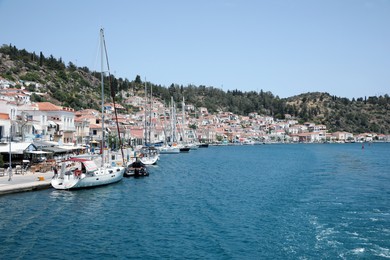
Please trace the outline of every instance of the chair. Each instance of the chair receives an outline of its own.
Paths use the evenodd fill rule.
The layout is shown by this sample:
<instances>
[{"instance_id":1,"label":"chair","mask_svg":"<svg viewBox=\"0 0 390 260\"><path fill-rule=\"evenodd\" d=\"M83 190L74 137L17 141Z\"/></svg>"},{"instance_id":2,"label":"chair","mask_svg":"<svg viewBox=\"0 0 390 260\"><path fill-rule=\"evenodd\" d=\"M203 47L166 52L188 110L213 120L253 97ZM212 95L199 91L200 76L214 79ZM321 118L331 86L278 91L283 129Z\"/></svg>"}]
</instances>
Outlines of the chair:
<instances>
[{"instance_id":1,"label":"chair","mask_svg":"<svg viewBox=\"0 0 390 260\"><path fill-rule=\"evenodd\" d=\"M15 174L22 174L22 169L21 165L16 165L15 168Z\"/></svg>"},{"instance_id":2,"label":"chair","mask_svg":"<svg viewBox=\"0 0 390 260\"><path fill-rule=\"evenodd\" d=\"M4 168L0 168L0 176L4 176L5 174L5 169Z\"/></svg>"}]
</instances>

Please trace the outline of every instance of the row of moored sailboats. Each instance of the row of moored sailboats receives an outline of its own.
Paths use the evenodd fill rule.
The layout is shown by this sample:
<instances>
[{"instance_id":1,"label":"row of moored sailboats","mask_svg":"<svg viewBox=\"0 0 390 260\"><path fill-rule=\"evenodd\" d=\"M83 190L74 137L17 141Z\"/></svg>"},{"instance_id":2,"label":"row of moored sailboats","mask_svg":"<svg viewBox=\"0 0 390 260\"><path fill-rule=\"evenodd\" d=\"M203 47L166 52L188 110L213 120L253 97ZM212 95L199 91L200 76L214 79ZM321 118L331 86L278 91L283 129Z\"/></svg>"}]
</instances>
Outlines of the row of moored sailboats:
<instances>
[{"instance_id":1,"label":"row of moored sailboats","mask_svg":"<svg viewBox=\"0 0 390 260\"><path fill-rule=\"evenodd\" d=\"M169 137L165 131L165 140L169 140L170 142L165 141L161 146L156 147L151 144L151 122L147 123L146 104L145 105L145 131L144 146L136 152L133 151L124 155L123 150L119 153L111 153L110 155L108 150L102 149L101 155L97 156L91 155L85 155L74 157L62 162L60 172L56 170L51 182L52 186L56 189L65 190L77 189L93 187L111 184L121 181L123 177L133 177L149 176L147 166L156 164L160 158L160 154L176 154L182 152L186 152L199 147L208 147L204 144L186 144L185 142L183 126L182 130L180 144L178 141L176 127L176 109L172 101L171 110L171 126L163 129L170 129ZM102 106L102 147L105 147L104 114L104 88L103 57L107 57L107 53L104 55L106 49L103 29L100 30L101 53L101 76ZM183 101L183 124L184 126L184 99ZM145 84L145 93L147 93L146 88L146 81ZM109 71L108 60L107 65Z\"/></svg>"}]
</instances>

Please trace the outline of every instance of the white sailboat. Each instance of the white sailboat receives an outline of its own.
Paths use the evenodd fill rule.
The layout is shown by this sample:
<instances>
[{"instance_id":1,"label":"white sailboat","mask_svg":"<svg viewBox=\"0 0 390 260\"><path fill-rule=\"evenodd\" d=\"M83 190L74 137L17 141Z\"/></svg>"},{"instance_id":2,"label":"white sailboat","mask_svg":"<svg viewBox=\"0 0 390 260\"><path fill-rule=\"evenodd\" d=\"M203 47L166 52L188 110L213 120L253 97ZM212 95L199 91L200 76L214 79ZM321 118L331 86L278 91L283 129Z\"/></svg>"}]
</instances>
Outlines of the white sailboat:
<instances>
[{"instance_id":1,"label":"white sailboat","mask_svg":"<svg viewBox=\"0 0 390 260\"><path fill-rule=\"evenodd\" d=\"M109 163L105 163L105 153L104 148L105 144L104 123L104 94L103 57L103 53L105 48L104 33L103 29L100 30L101 52L101 74L102 108L102 148L101 165L99 168L92 159L84 158L72 158L62 163L60 174L53 177L51 184L55 189L65 190L86 188L110 184L122 180L125 169L124 167L117 166L113 166Z\"/></svg>"},{"instance_id":2,"label":"white sailboat","mask_svg":"<svg viewBox=\"0 0 390 260\"><path fill-rule=\"evenodd\" d=\"M169 145L167 141L168 137L167 135L167 131L166 120L167 122L165 111L165 105L164 107L164 124L163 128L164 132L164 142L162 146L158 148L160 152L160 154L176 154L180 153L180 150L175 143ZM172 139L172 134L169 137L169 139ZM172 114L171 116L171 121L172 119ZM171 131L172 132L172 128Z\"/></svg>"},{"instance_id":3,"label":"white sailboat","mask_svg":"<svg viewBox=\"0 0 390 260\"><path fill-rule=\"evenodd\" d=\"M151 93L149 111L149 124L147 124L147 117L146 108L147 108L146 104L147 98L147 84L145 79L145 126L144 124L145 130L145 140L144 142L145 146L141 148L140 153L140 160L143 164L148 165L152 165L156 164L159 159L159 152L153 145L152 147L151 132L151 126L152 122L151 118L152 104L152 90L151 88Z\"/></svg>"},{"instance_id":4,"label":"white sailboat","mask_svg":"<svg viewBox=\"0 0 390 260\"><path fill-rule=\"evenodd\" d=\"M185 111L184 109L185 105L184 101L184 97L183 95L182 110L182 121L180 129L182 130L180 132L181 136L181 143L179 145L180 152L189 152L191 148L188 144L186 139L185 128L184 130L185 122Z\"/></svg>"},{"instance_id":5,"label":"white sailboat","mask_svg":"<svg viewBox=\"0 0 390 260\"><path fill-rule=\"evenodd\" d=\"M179 147L175 146L164 145L164 146L159 147L160 154L176 154L180 153L180 151Z\"/></svg>"}]
</instances>

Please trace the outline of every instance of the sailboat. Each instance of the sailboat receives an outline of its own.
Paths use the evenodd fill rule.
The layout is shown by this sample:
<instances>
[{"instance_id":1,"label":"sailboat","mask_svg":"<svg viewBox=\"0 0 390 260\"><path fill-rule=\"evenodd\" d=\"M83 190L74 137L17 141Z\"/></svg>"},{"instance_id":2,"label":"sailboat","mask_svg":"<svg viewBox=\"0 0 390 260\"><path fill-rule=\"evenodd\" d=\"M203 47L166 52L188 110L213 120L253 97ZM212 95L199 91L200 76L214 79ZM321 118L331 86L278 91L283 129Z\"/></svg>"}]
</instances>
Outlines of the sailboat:
<instances>
[{"instance_id":1,"label":"sailboat","mask_svg":"<svg viewBox=\"0 0 390 260\"><path fill-rule=\"evenodd\" d=\"M167 130L166 121L167 121L166 117L165 106L164 107L164 124L163 128L164 134L164 141L162 146L158 148L160 152L160 154L176 154L180 153L180 150L175 143L169 145L167 141L168 137L167 134ZM170 141L171 140L173 135L171 134L169 137ZM171 132L172 132L172 128L170 127ZM172 114L171 117L170 115L172 122Z\"/></svg>"},{"instance_id":2,"label":"sailboat","mask_svg":"<svg viewBox=\"0 0 390 260\"><path fill-rule=\"evenodd\" d=\"M151 136L151 129L152 119L151 121L152 115L151 116L152 106L152 90L151 88L151 93L149 111L149 124L147 124L146 102L147 100L147 84L145 79L145 125L144 123L145 131L144 147L141 148L140 153L140 160L143 164L148 165L152 165L156 164L159 159L159 152L153 145L152 147Z\"/></svg>"},{"instance_id":3,"label":"sailboat","mask_svg":"<svg viewBox=\"0 0 390 260\"><path fill-rule=\"evenodd\" d=\"M182 110L182 116L181 133L181 137L182 141L180 145L180 152L189 152L191 148L186 141L185 130L184 128L185 124L185 113L184 108L185 106L184 101L184 97L183 95Z\"/></svg>"},{"instance_id":4,"label":"sailboat","mask_svg":"<svg viewBox=\"0 0 390 260\"><path fill-rule=\"evenodd\" d=\"M103 59L104 58L103 54L106 49L104 38L104 30L100 28L101 56L101 76L102 106L102 142L101 165L99 168L93 159L87 158L70 158L69 160L62 162L60 174L54 176L50 184L56 189L63 190L78 189L106 185L118 182L122 179L126 168L119 166L114 166L105 162L105 139L104 116L104 92Z\"/></svg>"}]
</instances>

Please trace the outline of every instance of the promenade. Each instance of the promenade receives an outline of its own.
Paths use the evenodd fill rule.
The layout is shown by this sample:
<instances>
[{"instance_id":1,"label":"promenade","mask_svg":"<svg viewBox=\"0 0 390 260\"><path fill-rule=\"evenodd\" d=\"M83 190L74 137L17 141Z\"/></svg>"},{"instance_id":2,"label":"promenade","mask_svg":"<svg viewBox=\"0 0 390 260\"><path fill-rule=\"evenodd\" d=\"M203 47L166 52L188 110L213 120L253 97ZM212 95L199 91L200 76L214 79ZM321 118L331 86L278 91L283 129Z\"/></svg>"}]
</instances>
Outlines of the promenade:
<instances>
[{"instance_id":1,"label":"promenade","mask_svg":"<svg viewBox=\"0 0 390 260\"><path fill-rule=\"evenodd\" d=\"M28 171L24 174L13 174L11 179L9 182L9 177L7 173L3 176L0 175L0 195L28 191L50 188L51 184L50 182L53 176L53 172L49 171L44 173L38 172L33 173Z\"/></svg>"}]
</instances>

